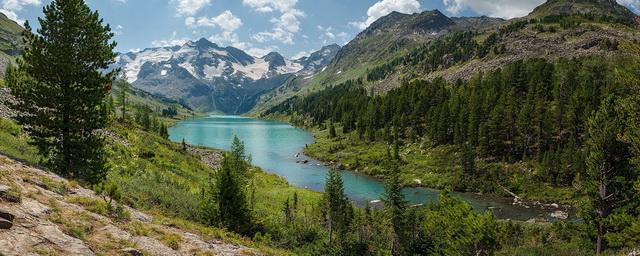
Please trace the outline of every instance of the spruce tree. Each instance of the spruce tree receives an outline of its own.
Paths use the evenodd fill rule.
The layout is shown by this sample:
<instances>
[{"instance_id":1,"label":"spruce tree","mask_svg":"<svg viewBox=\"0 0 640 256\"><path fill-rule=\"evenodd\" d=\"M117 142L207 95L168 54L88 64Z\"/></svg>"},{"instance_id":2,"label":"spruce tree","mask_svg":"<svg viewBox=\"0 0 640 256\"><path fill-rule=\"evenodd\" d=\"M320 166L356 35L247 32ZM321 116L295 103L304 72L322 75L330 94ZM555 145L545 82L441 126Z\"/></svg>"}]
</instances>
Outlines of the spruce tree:
<instances>
[{"instance_id":1,"label":"spruce tree","mask_svg":"<svg viewBox=\"0 0 640 256\"><path fill-rule=\"evenodd\" d=\"M7 76L7 82L19 102L11 107L20 112L17 121L23 125L47 163L52 169L68 177L81 179L93 183L99 182L105 173L105 158L103 150L103 139L96 130L106 128L108 120L105 101L110 89L111 83L118 70L103 72L114 62L116 55L113 51L117 43L111 41L113 34L109 26L104 24L97 11L92 11L83 0L54 0L44 8L44 17L39 19L40 27L36 33L32 33L30 26L25 24L26 29L23 34L25 45L24 51L17 70L12 70Z\"/></svg>"}]
</instances>

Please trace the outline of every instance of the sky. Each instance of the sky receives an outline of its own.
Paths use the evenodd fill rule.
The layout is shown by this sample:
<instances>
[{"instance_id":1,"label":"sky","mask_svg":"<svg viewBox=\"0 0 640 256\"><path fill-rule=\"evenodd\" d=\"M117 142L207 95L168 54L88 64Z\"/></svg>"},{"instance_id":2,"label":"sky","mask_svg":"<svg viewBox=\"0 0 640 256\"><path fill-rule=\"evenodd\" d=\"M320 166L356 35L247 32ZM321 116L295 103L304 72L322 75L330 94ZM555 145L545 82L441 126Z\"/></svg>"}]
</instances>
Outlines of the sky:
<instances>
[{"instance_id":1,"label":"sky","mask_svg":"<svg viewBox=\"0 0 640 256\"><path fill-rule=\"evenodd\" d=\"M115 34L114 40L118 41L117 52L138 51L145 48L164 46L181 45L190 40L205 38L222 46L232 46L243 50L252 55L260 57L272 51L276 51L289 58L298 58L317 50L323 46L334 43L344 45L375 20L393 11L412 13L428 10L438 9L449 16L477 16L484 15L493 17L508 18L524 16L546 0L86 0L90 7L99 11L105 22L110 24ZM21 24L27 19L33 28L37 28L37 18L42 16L42 7L52 0L0 0L0 11ZM616 0L638 13L640 9L640 0Z\"/></svg>"}]
</instances>

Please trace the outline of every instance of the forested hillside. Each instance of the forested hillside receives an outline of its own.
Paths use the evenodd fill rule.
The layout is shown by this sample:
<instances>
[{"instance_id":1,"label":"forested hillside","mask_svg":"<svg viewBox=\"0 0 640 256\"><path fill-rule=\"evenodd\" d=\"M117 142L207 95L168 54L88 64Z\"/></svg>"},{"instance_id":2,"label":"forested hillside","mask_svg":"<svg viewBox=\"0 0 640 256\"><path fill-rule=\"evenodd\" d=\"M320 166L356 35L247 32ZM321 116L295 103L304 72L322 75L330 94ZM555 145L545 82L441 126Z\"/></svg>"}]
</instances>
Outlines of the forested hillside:
<instances>
[{"instance_id":1,"label":"forested hillside","mask_svg":"<svg viewBox=\"0 0 640 256\"><path fill-rule=\"evenodd\" d=\"M331 74L320 73L305 91L263 112L262 117L286 119L297 125L315 130L317 142L305 149L306 153L328 162L337 162L339 167L385 179L397 177L404 186L416 186L513 196L534 202L561 203L573 205L589 230L579 231L597 238L595 251L602 252L606 244L613 247L637 246L636 233L626 228L637 224L638 211L637 188L640 173L634 159L638 153L637 129L638 125L640 44L637 16L612 0L573 1L552 0L535 9L529 16L500 23L492 27L451 32L376 62L362 62L362 67Z\"/></svg>"},{"instance_id":2,"label":"forested hillside","mask_svg":"<svg viewBox=\"0 0 640 256\"><path fill-rule=\"evenodd\" d=\"M4 74L4 70L6 69L8 65L15 62L15 58L19 55L22 48L22 41L20 35L23 29L19 24L5 16L3 13L0 13L0 74Z\"/></svg>"}]
</instances>

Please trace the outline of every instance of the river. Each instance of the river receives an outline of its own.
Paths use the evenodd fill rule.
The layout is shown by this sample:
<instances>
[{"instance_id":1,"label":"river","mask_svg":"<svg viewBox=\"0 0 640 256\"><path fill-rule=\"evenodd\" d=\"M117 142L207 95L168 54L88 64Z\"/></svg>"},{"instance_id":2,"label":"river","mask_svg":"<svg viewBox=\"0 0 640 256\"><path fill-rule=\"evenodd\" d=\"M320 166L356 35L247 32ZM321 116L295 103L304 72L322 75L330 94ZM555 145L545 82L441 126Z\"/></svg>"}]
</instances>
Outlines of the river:
<instances>
[{"instance_id":1,"label":"river","mask_svg":"<svg viewBox=\"0 0 640 256\"><path fill-rule=\"evenodd\" d=\"M169 129L170 139L176 142L180 142L184 139L189 144L229 150L234 135L238 136L245 144L247 153L251 155L252 163L268 172L277 174L285 178L291 185L317 191L323 191L326 175L329 169L320 162L302 154L305 145L314 143L314 139L311 133L282 122L268 121L236 116L212 116L204 118L182 121ZM492 210L498 218L504 219L525 220L533 218L549 218L549 213L539 209L527 208L512 206L510 198L505 198L467 193L454 193L471 203L476 211ZM347 196L358 205L363 205L365 202L379 200L384 191L383 183L379 180L347 170L341 172ZM439 191L423 188L405 188L404 193L407 200L415 204L424 204L436 201ZM306 164L296 163L303 160L309 160Z\"/></svg>"}]
</instances>

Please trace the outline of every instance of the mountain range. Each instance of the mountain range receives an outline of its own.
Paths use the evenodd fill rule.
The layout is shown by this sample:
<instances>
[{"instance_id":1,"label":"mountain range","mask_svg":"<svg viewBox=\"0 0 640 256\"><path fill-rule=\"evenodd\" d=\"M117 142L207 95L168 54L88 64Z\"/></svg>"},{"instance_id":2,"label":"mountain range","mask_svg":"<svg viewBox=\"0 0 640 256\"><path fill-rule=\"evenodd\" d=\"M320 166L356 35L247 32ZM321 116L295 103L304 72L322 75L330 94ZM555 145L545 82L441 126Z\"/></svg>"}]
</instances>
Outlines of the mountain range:
<instances>
[{"instance_id":1,"label":"mountain range","mask_svg":"<svg viewBox=\"0 0 640 256\"><path fill-rule=\"evenodd\" d=\"M138 52L123 53L117 57L116 66L122 68L127 79L134 87L169 98L181 101L181 103L201 112L219 112L233 114L244 113L253 107L258 96L281 85L292 76L300 75L309 76L321 71L335 56L340 47L334 44L325 47L309 56L294 60L285 59L282 55L276 52L272 52L262 57L254 57L239 49L232 47L221 47L203 38L197 41L190 41L181 46L151 48Z\"/></svg>"},{"instance_id":2,"label":"mountain range","mask_svg":"<svg viewBox=\"0 0 640 256\"><path fill-rule=\"evenodd\" d=\"M618 45L640 41L637 29L624 29L619 26L638 27L638 16L613 0L549 0L524 17L508 20L486 17L448 17L438 10L434 10L411 14L392 12L374 22L343 47L336 45L329 45L310 55L296 60L289 60L274 51L262 57L255 57L233 47L221 47L205 39L178 46L146 49L140 52L119 54L117 65L125 71L128 79L136 88L179 101L183 104L199 111L238 114L249 112L256 114L293 96L302 95L352 79L365 79L367 86L378 92L388 91L414 78L432 79L442 77L448 80L465 79L482 70L492 70L516 61L535 57L551 59L598 55L624 54L626 48L604 47L608 42ZM452 45L444 51L434 52L434 45L446 45L448 38L468 32L466 43L476 45L473 52L459 52L465 45ZM382 77L371 79L373 72L383 73ZM586 22L591 26L576 26Z\"/></svg>"}]
</instances>

